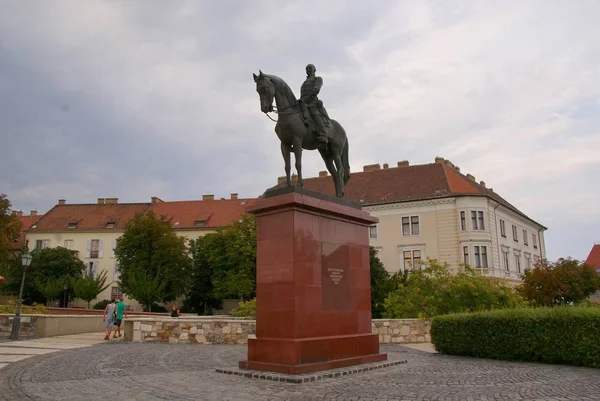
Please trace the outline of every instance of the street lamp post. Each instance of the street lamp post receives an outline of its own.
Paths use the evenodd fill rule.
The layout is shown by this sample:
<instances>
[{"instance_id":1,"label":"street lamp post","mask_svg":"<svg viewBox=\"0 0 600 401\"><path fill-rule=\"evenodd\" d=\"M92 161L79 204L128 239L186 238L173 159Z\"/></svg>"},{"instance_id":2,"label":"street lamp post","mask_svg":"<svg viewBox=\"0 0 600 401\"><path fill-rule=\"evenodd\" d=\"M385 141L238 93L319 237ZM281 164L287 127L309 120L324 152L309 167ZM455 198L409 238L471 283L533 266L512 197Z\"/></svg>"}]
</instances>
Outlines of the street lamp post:
<instances>
[{"instance_id":1,"label":"street lamp post","mask_svg":"<svg viewBox=\"0 0 600 401\"><path fill-rule=\"evenodd\" d=\"M66 308L67 308L67 294L68 286L65 282L63 289L64 287L64 302L63 307Z\"/></svg>"},{"instance_id":2,"label":"street lamp post","mask_svg":"<svg viewBox=\"0 0 600 401\"><path fill-rule=\"evenodd\" d=\"M17 303L11 331L9 338L13 340L17 340L19 336L21 315L21 306L23 294L25 278L27 269L31 262L32 258L30 253L27 252L22 255L22 263L23 271L21 284L19 293L19 297Z\"/></svg>"}]
</instances>

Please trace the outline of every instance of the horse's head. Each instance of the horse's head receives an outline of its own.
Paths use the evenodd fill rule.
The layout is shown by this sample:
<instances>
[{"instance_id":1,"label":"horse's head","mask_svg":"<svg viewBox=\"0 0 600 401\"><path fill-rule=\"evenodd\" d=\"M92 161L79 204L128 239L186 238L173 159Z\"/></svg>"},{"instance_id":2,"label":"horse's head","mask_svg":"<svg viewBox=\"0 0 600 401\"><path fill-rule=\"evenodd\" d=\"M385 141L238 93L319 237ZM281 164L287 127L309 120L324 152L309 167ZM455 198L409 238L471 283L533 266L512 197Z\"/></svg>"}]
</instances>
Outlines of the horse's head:
<instances>
[{"instance_id":1,"label":"horse's head","mask_svg":"<svg viewBox=\"0 0 600 401\"><path fill-rule=\"evenodd\" d=\"M262 112L267 113L273 111L273 100L275 96L275 86L270 77L264 74L259 69L259 75L253 74L254 80L256 83L256 90L258 93L260 98L261 110Z\"/></svg>"}]
</instances>

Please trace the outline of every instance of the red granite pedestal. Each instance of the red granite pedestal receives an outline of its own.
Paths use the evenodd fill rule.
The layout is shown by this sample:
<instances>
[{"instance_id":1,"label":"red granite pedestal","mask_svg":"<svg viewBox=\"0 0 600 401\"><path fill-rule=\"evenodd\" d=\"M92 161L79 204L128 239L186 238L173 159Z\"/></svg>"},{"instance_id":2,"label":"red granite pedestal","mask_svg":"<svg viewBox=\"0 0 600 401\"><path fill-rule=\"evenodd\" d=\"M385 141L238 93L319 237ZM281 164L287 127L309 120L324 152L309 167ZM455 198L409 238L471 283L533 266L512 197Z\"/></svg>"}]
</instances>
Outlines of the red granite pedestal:
<instances>
[{"instance_id":1,"label":"red granite pedestal","mask_svg":"<svg viewBox=\"0 0 600 401\"><path fill-rule=\"evenodd\" d=\"M239 363L239 368L290 374L299 374L387 360L387 354L379 353L378 335L372 333L371 323L369 248L368 226L379 221L355 205L292 187L275 196L262 198L247 211L257 216L257 295L256 338L248 338L248 359Z\"/></svg>"}]
</instances>

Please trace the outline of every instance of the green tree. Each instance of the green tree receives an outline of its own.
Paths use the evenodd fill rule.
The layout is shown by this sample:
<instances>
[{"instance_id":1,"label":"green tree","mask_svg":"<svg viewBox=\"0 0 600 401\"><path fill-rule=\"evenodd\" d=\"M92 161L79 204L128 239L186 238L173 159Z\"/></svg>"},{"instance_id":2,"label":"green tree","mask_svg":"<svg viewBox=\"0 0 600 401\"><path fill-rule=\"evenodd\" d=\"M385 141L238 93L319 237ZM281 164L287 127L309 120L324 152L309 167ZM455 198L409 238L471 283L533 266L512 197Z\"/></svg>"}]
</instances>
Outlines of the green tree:
<instances>
[{"instance_id":1,"label":"green tree","mask_svg":"<svg viewBox=\"0 0 600 401\"><path fill-rule=\"evenodd\" d=\"M126 224L123 235L116 241L115 256L119 262L120 276L120 285L124 292L145 306L148 298L148 290L152 288L157 292L152 295L152 299L164 302L170 301L187 292L189 287L191 272L191 260L188 255L188 250L185 238L178 236L164 216L158 217L151 211L143 215L138 214ZM161 283L151 287L150 283Z\"/></svg>"},{"instance_id":2,"label":"green tree","mask_svg":"<svg viewBox=\"0 0 600 401\"><path fill-rule=\"evenodd\" d=\"M34 282L35 287L46 300L46 306L52 306L51 302L60 298L60 297L64 292L65 278L48 277L43 281L39 279Z\"/></svg>"},{"instance_id":3,"label":"green tree","mask_svg":"<svg viewBox=\"0 0 600 401\"><path fill-rule=\"evenodd\" d=\"M90 307L91 301L96 298L98 294L105 290L110 285L106 285L107 273L104 269L96 278L91 274L86 274L82 277L77 279L73 279L71 283L75 297L79 298L87 302L88 310Z\"/></svg>"},{"instance_id":4,"label":"green tree","mask_svg":"<svg viewBox=\"0 0 600 401\"><path fill-rule=\"evenodd\" d=\"M214 233L207 234L202 240L207 242L203 245L203 253L206 263L212 270L213 297L220 299L230 297L235 297L243 299L248 299L255 296L256 286L256 217L248 214L239 220L220 228Z\"/></svg>"},{"instance_id":5,"label":"green tree","mask_svg":"<svg viewBox=\"0 0 600 401\"><path fill-rule=\"evenodd\" d=\"M371 296L371 306L372 318L381 318L385 309L384 304L386 298L391 288L391 283L390 276L383 264L377 256L376 248L369 246L370 266L370 274Z\"/></svg>"},{"instance_id":6,"label":"green tree","mask_svg":"<svg viewBox=\"0 0 600 401\"><path fill-rule=\"evenodd\" d=\"M22 224L18 216L12 213L11 207L11 203L5 194L0 194L0 275L7 276L9 275L9 263L12 258L10 246L18 239L22 229Z\"/></svg>"},{"instance_id":7,"label":"green tree","mask_svg":"<svg viewBox=\"0 0 600 401\"><path fill-rule=\"evenodd\" d=\"M55 279L61 282L61 292L65 290L63 287L65 283L69 284L71 280L81 277L85 269L85 264L77 258L76 252L62 247L48 248L33 251L31 263L27 270L24 291L24 303L29 304L34 302L45 303L53 299L46 296L53 291L48 292L40 290L48 280ZM22 268L20 260L16 260L10 265L8 274L10 278L10 293L17 295L18 293L22 275ZM56 295L52 297L56 300Z\"/></svg>"},{"instance_id":8,"label":"green tree","mask_svg":"<svg viewBox=\"0 0 600 401\"><path fill-rule=\"evenodd\" d=\"M388 296L385 301L385 311L384 316L391 318L415 318L419 317L428 318L443 314L517 307L523 304L521 297L501 279L481 275L475 270L466 265L460 272L449 271L447 263L441 263L435 259L428 259L423 265L421 270L412 271L404 277L397 280L397 286Z\"/></svg>"},{"instance_id":9,"label":"green tree","mask_svg":"<svg viewBox=\"0 0 600 401\"><path fill-rule=\"evenodd\" d=\"M152 305L159 301L164 300L161 295L166 293L167 282L161 279L162 274L159 272L153 275L151 272L146 272L138 270L133 270L129 272L128 271L126 280L128 284L128 289L127 293L133 297L142 305L144 305L144 310L148 312L152 312Z\"/></svg>"},{"instance_id":10,"label":"green tree","mask_svg":"<svg viewBox=\"0 0 600 401\"><path fill-rule=\"evenodd\" d=\"M583 302L600 287L600 276L596 273L594 268L582 262L569 258L561 258L554 262L543 260L537 261L532 269L525 269L523 276L523 282L518 288L519 293L534 306L552 306Z\"/></svg>"},{"instance_id":11,"label":"green tree","mask_svg":"<svg viewBox=\"0 0 600 401\"><path fill-rule=\"evenodd\" d=\"M213 309L222 307L222 302L219 298L215 296L212 280L214 270L207 257L212 251L215 236L206 235L190 242L190 247L193 265L190 289L184 302L184 308L193 310L199 314L209 314Z\"/></svg>"}]
</instances>

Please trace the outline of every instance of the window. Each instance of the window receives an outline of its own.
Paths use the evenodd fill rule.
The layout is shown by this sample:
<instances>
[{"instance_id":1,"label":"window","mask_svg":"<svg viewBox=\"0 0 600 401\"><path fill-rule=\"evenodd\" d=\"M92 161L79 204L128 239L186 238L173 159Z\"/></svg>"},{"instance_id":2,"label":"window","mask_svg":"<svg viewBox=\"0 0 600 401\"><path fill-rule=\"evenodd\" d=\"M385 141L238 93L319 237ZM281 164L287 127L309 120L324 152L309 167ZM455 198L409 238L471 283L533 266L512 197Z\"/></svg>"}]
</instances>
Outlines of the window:
<instances>
[{"instance_id":1,"label":"window","mask_svg":"<svg viewBox=\"0 0 600 401\"><path fill-rule=\"evenodd\" d=\"M70 229L75 229L77 227L78 223L79 222L75 221L73 222L69 222L67 228Z\"/></svg>"},{"instance_id":2,"label":"window","mask_svg":"<svg viewBox=\"0 0 600 401\"><path fill-rule=\"evenodd\" d=\"M513 239L515 242L518 242L518 238L517 229L516 225L512 225L512 229Z\"/></svg>"},{"instance_id":3,"label":"window","mask_svg":"<svg viewBox=\"0 0 600 401\"><path fill-rule=\"evenodd\" d=\"M50 246L50 241L49 239L46 239L42 240L36 240L35 247L36 250L40 250L42 249L49 248Z\"/></svg>"},{"instance_id":4,"label":"window","mask_svg":"<svg viewBox=\"0 0 600 401\"><path fill-rule=\"evenodd\" d=\"M527 253L526 252L524 256L525 260L525 263L526 269L530 269L531 267L531 255Z\"/></svg>"},{"instance_id":5,"label":"window","mask_svg":"<svg viewBox=\"0 0 600 401\"><path fill-rule=\"evenodd\" d=\"M87 274L92 276L93 278L97 278L97 272L98 262L96 261L92 262L88 262L87 267Z\"/></svg>"},{"instance_id":6,"label":"window","mask_svg":"<svg viewBox=\"0 0 600 401\"><path fill-rule=\"evenodd\" d=\"M87 241L87 255L85 255L89 258L102 258L103 256L104 241L99 239L93 239Z\"/></svg>"},{"instance_id":7,"label":"window","mask_svg":"<svg viewBox=\"0 0 600 401\"><path fill-rule=\"evenodd\" d=\"M66 239L68 240L64 240L64 248L72 250L73 248L73 240L71 239Z\"/></svg>"},{"instance_id":8,"label":"window","mask_svg":"<svg viewBox=\"0 0 600 401\"><path fill-rule=\"evenodd\" d=\"M122 291L119 286L115 286L111 287L111 297L112 299L119 298L123 295Z\"/></svg>"},{"instance_id":9,"label":"window","mask_svg":"<svg viewBox=\"0 0 600 401\"><path fill-rule=\"evenodd\" d=\"M509 260L509 254L508 250L503 249L502 252L504 266L506 271L510 271Z\"/></svg>"},{"instance_id":10,"label":"window","mask_svg":"<svg viewBox=\"0 0 600 401\"><path fill-rule=\"evenodd\" d=\"M527 232L524 228L523 233L523 241L525 246L528 246L528 239Z\"/></svg>"},{"instance_id":11,"label":"window","mask_svg":"<svg viewBox=\"0 0 600 401\"><path fill-rule=\"evenodd\" d=\"M420 232L419 227L419 217L417 216L411 216L409 217L402 217L402 231L403 235L419 235Z\"/></svg>"},{"instance_id":12,"label":"window","mask_svg":"<svg viewBox=\"0 0 600 401\"><path fill-rule=\"evenodd\" d=\"M538 245L537 241L536 234L532 233L532 243L534 248L537 249L538 247Z\"/></svg>"},{"instance_id":13,"label":"window","mask_svg":"<svg viewBox=\"0 0 600 401\"><path fill-rule=\"evenodd\" d=\"M421 262L423 258L423 252L422 248L403 248L401 251L403 271L415 270L419 270L421 267Z\"/></svg>"},{"instance_id":14,"label":"window","mask_svg":"<svg viewBox=\"0 0 600 401\"><path fill-rule=\"evenodd\" d=\"M463 261L465 265L469 265L469 250L468 246L463 246Z\"/></svg>"},{"instance_id":15,"label":"window","mask_svg":"<svg viewBox=\"0 0 600 401\"><path fill-rule=\"evenodd\" d=\"M475 230L483 230L485 229L484 220L484 212L482 211L472 211L471 213L472 229Z\"/></svg>"},{"instance_id":16,"label":"window","mask_svg":"<svg viewBox=\"0 0 600 401\"><path fill-rule=\"evenodd\" d=\"M379 259L381 260L382 254L382 247L375 247L375 256Z\"/></svg>"},{"instance_id":17,"label":"window","mask_svg":"<svg viewBox=\"0 0 600 401\"><path fill-rule=\"evenodd\" d=\"M466 216L464 211L461 211L460 214L461 225L461 229L462 231L466 231Z\"/></svg>"},{"instance_id":18,"label":"window","mask_svg":"<svg viewBox=\"0 0 600 401\"><path fill-rule=\"evenodd\" d=\"M487 251L487 247L485 246L474 246L475 266L477 268L488 268Z\"/></svg>"},{"instance_id":19,"label":"window","mask_svg":"<svg viewBox=\"0 0 600 401\"><path fill-rule=\"evenodd\" d=\"M106 223L106 227L107 229L111 229L116 227L116 221L110 221Z\"/></svg>"},{"instance_id":20,"label":"window","mask_svg":"<svg viewBox=\"0 0 600 401\"><path fill-rule=\"evenodd\" d=\"M378 237L378 227L377 225L373 225L369 227L369 237L372 239L377 239Z\"/></svg>"},{"instance_id":21,"label":"window","mask_svg":"<svg viewBox=\"0 0 600 401\"><path fill-rule=\"evenodd\" d=\"M519 254L515 254L515 261L516 271L519 273L521 273L521 255Z\"/></svg>"},{"instance_id":22,"label":"window","mask_svg":"<svg viewBox=\"0 0 600 401\"><path fill-rule=\"evenodd\" d=\"M194 224L197 227L205 227L206 223L206 220L196 220Z\"/></svg>"},{"instance_id":23,"label":"window","mask_svg":"<svg viewBox=\"0 0 600 401\"><path fill-rule=\"evenodd\" d=\"M502 237L506 238L506 232L505 225L505 221L501 219L500 222L500 232Z\"/></svg>"},{"instance_id":24,"label":"window","mask_svg":"<svg viewBox=\"0 0 600 401\"><path fill-rule=\"evenodd\" d=\"M118 282L120 277L119 264L119 262L115 262L114 267L114 272L113 281Z\"/></svg>"}]
</instances>

